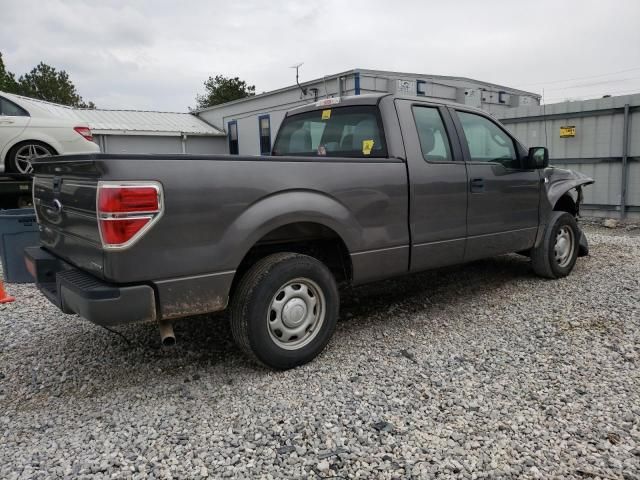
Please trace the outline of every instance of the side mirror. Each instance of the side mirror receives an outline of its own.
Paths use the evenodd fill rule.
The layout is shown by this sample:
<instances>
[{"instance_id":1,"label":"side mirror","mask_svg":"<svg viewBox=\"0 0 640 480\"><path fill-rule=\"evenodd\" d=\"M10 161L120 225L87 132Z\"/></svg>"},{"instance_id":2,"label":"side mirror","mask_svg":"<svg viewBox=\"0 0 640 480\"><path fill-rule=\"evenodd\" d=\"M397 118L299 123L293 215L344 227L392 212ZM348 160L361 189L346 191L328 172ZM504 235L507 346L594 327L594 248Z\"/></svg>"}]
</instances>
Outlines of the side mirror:
<instances>
[{"instance_id":1,"label":"side mirror","mask_svg":"<svg viewBox=\"0 0 640 480\"><path fill-rule=\"evenodd\" d=\"M549 167L549 153L547 147L531 147L528 152L527 163L528 168L533 169L543 169Z\"/></svg>"}]
</instances>

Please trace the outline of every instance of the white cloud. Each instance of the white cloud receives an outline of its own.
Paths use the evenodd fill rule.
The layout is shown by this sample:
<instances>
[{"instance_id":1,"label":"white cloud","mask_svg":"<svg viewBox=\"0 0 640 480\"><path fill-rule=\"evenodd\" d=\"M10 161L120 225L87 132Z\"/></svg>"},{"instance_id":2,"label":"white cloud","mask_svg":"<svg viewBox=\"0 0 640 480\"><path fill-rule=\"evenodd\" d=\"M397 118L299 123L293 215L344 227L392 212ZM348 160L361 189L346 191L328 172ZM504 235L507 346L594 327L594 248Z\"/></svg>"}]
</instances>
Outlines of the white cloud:
<instances>
[{"instance_id":1,"label":"white cloud","mask_svg":"<svg viewBox=\"0 0 640 480\"><path fill-rule=\"evenodd\" d=\"M183 111L192 104L209 74L237 75L249 82L260 92L293 84L294 72L287 67L303 61L302 78L310 79L357 67L448 75L460 75L540 92L543 87L549 100L640 90L640 31L636 24L640 14L640 3L634 0L605 2L567 0L530 2L508 1L363 1L328 0L321 3L294 1L141 1L0 0L1 18L0 49L9 68L20 75L42 61L69 72L81 95L102 107L176 110ZM634 68L631 72L599 77L590 82L581 78Z\"/></svg>"}]
</instances>

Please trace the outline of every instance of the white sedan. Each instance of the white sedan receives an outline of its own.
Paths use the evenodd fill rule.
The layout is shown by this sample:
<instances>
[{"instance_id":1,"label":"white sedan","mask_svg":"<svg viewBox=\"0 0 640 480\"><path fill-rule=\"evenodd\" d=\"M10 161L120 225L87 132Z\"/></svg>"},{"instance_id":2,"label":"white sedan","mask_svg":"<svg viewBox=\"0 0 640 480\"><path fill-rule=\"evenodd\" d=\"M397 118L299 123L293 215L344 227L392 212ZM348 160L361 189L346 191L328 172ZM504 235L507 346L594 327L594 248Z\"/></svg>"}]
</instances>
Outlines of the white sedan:
<instances>
[{"instance_id":1,"label":"white sedan","mask_svg":"<svg viewBox=\"0 0 640 480\"><path fill-rule=\"evenodd\" d=\"M0 92L0 173L5 172L28 174L32 172L31 160L41 156L81 153L95 153L100 151L99 146L92 141L92 133L87 124L75 119L71 108L68 109L68 117L56 115L55 110L49 107L49 103L11 94Z\"/></svg>"}]
</instances>

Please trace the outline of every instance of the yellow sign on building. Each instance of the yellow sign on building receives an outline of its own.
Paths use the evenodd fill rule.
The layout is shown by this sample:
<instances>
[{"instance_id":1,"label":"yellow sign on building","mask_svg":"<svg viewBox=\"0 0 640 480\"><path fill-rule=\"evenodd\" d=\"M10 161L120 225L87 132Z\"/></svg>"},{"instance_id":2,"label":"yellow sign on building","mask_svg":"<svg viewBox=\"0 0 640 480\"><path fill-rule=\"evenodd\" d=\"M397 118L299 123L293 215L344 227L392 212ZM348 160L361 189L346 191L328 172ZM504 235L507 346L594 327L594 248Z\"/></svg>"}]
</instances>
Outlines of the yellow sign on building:
<instances>
[{"instance_id":1,"label":"yellow sign on building","mask_svg":"<svg viewBox=\"0 0 640 480\"><path fill-rule=\"evenodd\" d=\"M560 129L560 137L562 138L571 137L575 137L576 135L576 127L574 126L561 126Z\"/></svg>"}]
</instances>

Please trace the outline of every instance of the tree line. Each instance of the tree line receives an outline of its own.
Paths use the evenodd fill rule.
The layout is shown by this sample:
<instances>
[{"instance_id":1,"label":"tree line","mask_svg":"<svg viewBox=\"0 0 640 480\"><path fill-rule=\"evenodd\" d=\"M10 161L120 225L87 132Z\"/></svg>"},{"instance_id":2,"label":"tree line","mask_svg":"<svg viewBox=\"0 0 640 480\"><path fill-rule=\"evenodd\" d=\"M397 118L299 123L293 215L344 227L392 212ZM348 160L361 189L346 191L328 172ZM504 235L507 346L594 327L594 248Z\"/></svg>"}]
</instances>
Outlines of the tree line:
<instances>
[{"instance_id":1,"label":"tree line","mask_svg":"<svg viewBox=\"0 0 640 480\"><path fill-rule=\"evenodd\" d=\"M17 78L15 74L6 69L1 52L0 53L0 91L11 93L78 108L97 108L92 101L86 101L77 93L76 88L66 71L60 70L41 62L30 71ZM201 109L255 95L255 86L251 85L237 77L227 77L219 74L214 77L210 77L204 82L205 94L197 94L195 99L196 103L195 109Z\"/></svg>"},{"instance_id":2,"label":"tree line","mask_svg":"<svg viewBox=\"0 0 640 480\"><path fill-rule=\"evenodd\" d=\"M37 65L28 73L22 75L16 79L16 75L6 69L1 52L0 53L0 91L16 94L78 108L97 108L92 101L85 102L81 96L77 93L76 88L66 71L57 69L42 62Z\"/></svg>"}]
</instances>

